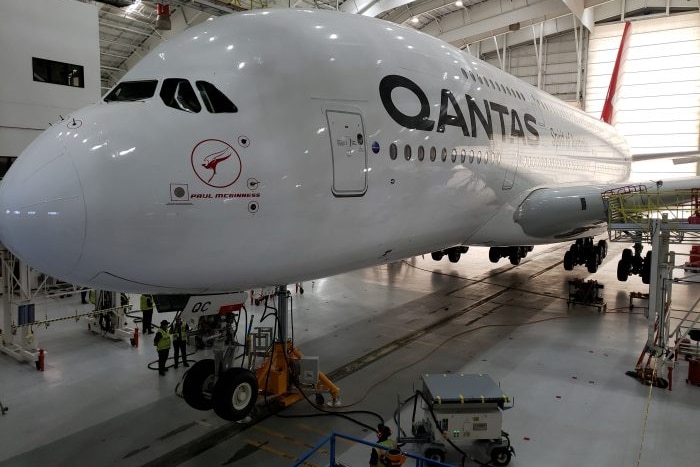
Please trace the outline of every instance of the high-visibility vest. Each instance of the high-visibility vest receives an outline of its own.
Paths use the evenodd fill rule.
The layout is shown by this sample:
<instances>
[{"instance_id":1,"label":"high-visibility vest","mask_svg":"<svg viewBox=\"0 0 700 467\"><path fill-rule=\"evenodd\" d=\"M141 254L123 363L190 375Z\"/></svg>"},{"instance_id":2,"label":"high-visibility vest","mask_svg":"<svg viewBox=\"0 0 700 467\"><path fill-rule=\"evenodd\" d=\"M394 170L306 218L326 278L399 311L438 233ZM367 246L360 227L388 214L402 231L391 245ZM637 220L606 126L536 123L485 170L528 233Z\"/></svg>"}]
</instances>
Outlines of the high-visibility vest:
<instances>
[{"instance_id":1,"label":"high-visibility vest","mask_svg":"<svg viewBox=\"0 0 700 467\"><path fill-rule=\"evenodd\" d=\"M142 296L141 294L140 305L140 309L143 310L153 310L153 301L151 295L149 295L143 294Z\"/></svg>"},{"instance_id":2,"label":"high-visibility vest","mask_svg":"<svg viewBox=\"0 0 700 467\"><path fill-rule=\"evenodd\" d=\"M186 339L187 335L187 324L183 322L180 325L178 330L177 323L173 323L172 334L174 336L175 341L183 341Z\"/></svg>"},{"instance_id":3,"label":"high-visibility vest","mask_svg":"<svg viewBox=\"0 0 700 467\"><path fill-rule=\"evenodd\" d=\"M159 332L161 336L156 345L158 351L170 349L171 345L171 340L170 335L166 329L159 328L157 332Z\"/></svg>"}]
</instances>

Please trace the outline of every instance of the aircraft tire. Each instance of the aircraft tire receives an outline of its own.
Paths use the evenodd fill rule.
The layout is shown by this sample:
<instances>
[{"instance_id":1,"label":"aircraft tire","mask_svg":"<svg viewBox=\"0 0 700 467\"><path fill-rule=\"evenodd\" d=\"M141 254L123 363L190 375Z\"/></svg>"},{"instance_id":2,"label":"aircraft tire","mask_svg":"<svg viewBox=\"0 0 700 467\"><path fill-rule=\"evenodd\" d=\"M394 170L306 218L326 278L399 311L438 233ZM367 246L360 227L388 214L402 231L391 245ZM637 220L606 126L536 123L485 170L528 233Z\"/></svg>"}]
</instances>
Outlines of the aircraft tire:
<instances>
[{"instance_id":1,"label":"aircraft tire","mask_svg":"<svg viewBox=\"0 0 700 467\"><path fill-rule=\"evenodd\" d=\"M491 247L489 250L489 258L490 262L494 263L498 263L501 257L500 252L500 250L496 247Z\"/></svg>"},{"instance_id":2,"label":"aircraft tire","mask_svg":"<svg viewBox=\"0 0 700 467\"><path fill-rule=\"evenodd\" d=\"M571 251L566 251L564 255L563 265L565 270L569 271L573 270L574 266L573 261L572 255L573 256Z\"/></svg>"},{"instance_id":3,"label":"aircraft tire","mask_svg":"<svg viewBox=\"0 0 700 467\"><path fill-rule=\"evenodd\" d=\"M188 405L195 409L204 411L212 409L213 404L212 399L204 395L205 391L211 393L213 388L213 380L215 371L213 358L197 361L186 373L182 385L182 391L183 397Z\"/></svg>"},{"instance_id":4,"label":"aircraft tire","mask_svg":"<svg viewBox=\"0 0 700 467\"><path fill-rule=\"evenodd\" d=\"M575 243L571 245L569 250L572 254L574 258L578 257L579 251L579 247L578 243Z\"/></svg>"},{"instance_id":5,"label":"aircraft tire","mask_svg":"<svg viewBox=\"0 0 700 467\"><path fill-rule=\"evenodd\" d=\"M622 282L626 282L629 275L629 264L624 257L619 260L617 268L617 279Z\"/></svg>"},{"instance_id":6,"label":"aircraft tire","mask_svg":"<svg viewBox=\"0 0 700 467\"><path fill-rule=\"evenodd\" d=\"M590 254L586 262L586 266L589 273L593 273L597 272L598 268L599 260L598 261L599 256L594 252L590 252L593 254Z\"/></svg>"},{"instance_id":7,"label":"aircraft tire","mask_svg":"<svg viewBox=\"0 0 700 467\"><path fill-rule=\"evenodd\" d=\"M510 263L513 265L519 265L522 259L518 252L516 251L517 252L511 254L509 257Z\"/></svg>"},{"instance_id":8,"label":"aircraft tire","mask_svg":"<svg viewBox=\"0 0 700 467\"><path fill-rule=\"evenodd\" d=\"M228 369L219 378L215 386L213 394L213 407L216 414L223 419L230 421L237 421L241 420L250 414L257 400L258 388L257 380L255 376L251 371L244 368L237 367Z\"/></svg>"},{"instance_id":9,"label":"aircraft tire","mask_svg":"<svg viewBox=\"0 0 700 467\"><path fill-rule=\"evenodd\" d=\"M607 256L608 248L607 242L605 240L601 240L598 242L598 246L599 248L601 253L601 257L604 258Z\"/></svg>"},{"instance_id":10,"label":"aircraft tire","mask_svg":"<svg viewBox=\"0 0 700 467\"><path fill-rule=\"evenodd\" d=\"M452 248L448 250L447 255L450 262L455 263L459 262L459 260L461 256L461 252L455 248Z\"/></svg>"},{"instance_id":11,"label":"aircraft tire","mask_svg":"<svg viewBox=\"0 0 700 467\"><path fill-rule=\"evenodd\" d=\"M633 255L632 250L628 248L627 248L622 251L622 259L628 261L632 259Z\"/></svg>"},{"instance_id":12,"label":"aircraft tire","mask_svg":"<svg viewBox=\"0 0 700 467\"><path fill-rule=\"evenodd\" d=\"M441 261L444 255L445 254L441 251L436 251L438 252L433 252L432 251L431 256L434 261Z\"/></svg>"},{"instance_id":13,"label":"aircraft tire","mask_svg":"<svg viewBox=\"0 0 700 467\"><path fill-rule=\"evenodd\" d=\"M650 283L651 269L652 255L652 251L648 251L645 256L644 262L642 268L641 275L642 281L645 285Z\"/></svg>"}]
</instances>

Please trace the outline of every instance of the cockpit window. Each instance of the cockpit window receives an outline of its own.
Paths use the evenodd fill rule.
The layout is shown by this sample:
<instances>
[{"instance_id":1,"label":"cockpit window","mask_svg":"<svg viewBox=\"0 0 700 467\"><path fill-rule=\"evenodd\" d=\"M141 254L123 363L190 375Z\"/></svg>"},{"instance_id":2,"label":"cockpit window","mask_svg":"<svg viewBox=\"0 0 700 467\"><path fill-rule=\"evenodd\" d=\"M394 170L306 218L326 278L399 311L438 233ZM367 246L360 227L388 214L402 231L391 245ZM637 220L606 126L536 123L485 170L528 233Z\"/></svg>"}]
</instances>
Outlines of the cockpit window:
<instances>
[{"instance_id":1,"label":"cockpit window","mask_svg":"<svg viewBox=\"0 0 700 467\"><path fill-rule=\"evenodd\" d=\"M164 80L160 93L160 97L167 106L183 111L197 113L201 111L201 106L191 85L186 79L174 78L170 78Z\"/></svg>"},{"instance_id":2,"label":"cockpit window","mask_svg":"<svg viewBox=\"0 0 700 467\"><path fill-rule=\"evenodd\" d=\"M204 81L196 81L196 85L201 94L202 99L207 110L212 113L234 113L238 111L237 107L219 90L211 83Z\"/></svg>"},{"instance_id":3,"label":"cockpit window","mask_svg":"<svg viewBox=\"0 0 700 467\"><path fill-rule=\"evenodd\" d=\"M135 81L121 82L104 98L104 102L122 101L123 102L143 100L153 97L157 86L157 80L146 80L144 81Z\"/></svg>"}]
</instances>

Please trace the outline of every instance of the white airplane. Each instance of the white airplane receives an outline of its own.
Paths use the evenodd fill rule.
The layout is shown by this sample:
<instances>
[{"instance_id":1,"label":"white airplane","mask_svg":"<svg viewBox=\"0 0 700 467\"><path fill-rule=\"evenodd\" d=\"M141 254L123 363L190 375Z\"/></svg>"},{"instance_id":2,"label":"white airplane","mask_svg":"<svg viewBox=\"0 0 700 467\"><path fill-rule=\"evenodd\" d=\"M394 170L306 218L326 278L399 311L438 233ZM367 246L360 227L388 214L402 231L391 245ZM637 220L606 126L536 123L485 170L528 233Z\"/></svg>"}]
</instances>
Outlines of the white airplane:
<instances>
[{"instance_id":1,"label":"white airplane","mask_svg":"<svg viewBox=\"0 0 700 467\"><path fill-rule=\"evenodd\" d=\"M591 236L605 231L606 217L601 192L625 184L632 159L624 139L614 128L437 39L405 27L362 16L314 10L261 10L225 16L192 28L158 47L127 73L100 103L82 109L47 129L18 158L0 187L0 239L14 254L38 270L71 283L132 293L199 294L246 290L260 286L292 283L432 252L436 260L446 254L455 262L469 245L491 246L491 260L507 257L516 265L533 245L576 240L587 249L582 261L595 271L606 245L592 245ZM696 179L664 183L664 189L699 187ZM569 252L567 269L576 262Z\"/></svg>"}]
</instances>

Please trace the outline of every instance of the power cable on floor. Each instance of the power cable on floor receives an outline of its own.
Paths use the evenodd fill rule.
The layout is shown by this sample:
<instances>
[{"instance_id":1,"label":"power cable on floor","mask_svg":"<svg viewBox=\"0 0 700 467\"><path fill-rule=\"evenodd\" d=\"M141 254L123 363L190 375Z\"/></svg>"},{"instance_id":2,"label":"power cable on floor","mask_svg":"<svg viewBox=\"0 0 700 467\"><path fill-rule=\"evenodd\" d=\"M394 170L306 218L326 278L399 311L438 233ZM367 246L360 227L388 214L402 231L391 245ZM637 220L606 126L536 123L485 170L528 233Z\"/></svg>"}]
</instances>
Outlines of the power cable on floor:
<instances>
[{"instance_id":1,"label":"power cable on floor","mask_svg":"<svg viewBox=\"0 0 700 467\"><path fill-rule=\"evenodd\" d=\"M509 327L536 324L543 322L561 319L568 319L570 316L558 316L530 322L514 324L493 324L483 325L463 331L452 336L443 341L433 349L425 355L417 360L402 367L398 368L388 375L370 386L362 397L358 400L350 404L345 405L342 407L351 407L360 403L363 402L373 389L386 381L398 373L419 363L429 357L446 344L452 340L475 331L492 327Z\"/></svg>"},{"instance_id":2,"label":"power cable on floor","mask_svg":"<svg viewBox=\"0 0 700 467\"><path fill-rule=\"evenodd\" d=\"M309 418L327 416L333 416L342 418L347 420L371 431L375 431L376 428L350 416L362 414L374 416L378 419L381 425L384 421L383 417L379 414L374 412L358 410L350 411L331 411L319 406L311 401L296 381L293 383L298 391L309 404L321 413L285 415L272 410L269 404L268 398L266 392L263 396L265 407L277 416L281 418ZM276 338L279 342L281 332L279 319L277 315L278 310L274 307L268 306L266 299L263 315L261 322L271 315L275 320ZM272 367L269 363L265 377L265 386L269 385L269 378ZM290 326L291 335L293 335L293 313L292 304L290 304ZM287 368L291 368L286 349L282 352L286 362ZM268 309L273 310L273 313L266 314ZM274 352L274 343L270 353ZM286 341L283 345L287 345Z\"/></svg>"},{"instance_id":3,"label":"power cable on floor","mask_svg":"<svg viewBox=\"0 0 700 467\"><path fill-rule=\"evenodd\" d=\"M649 390L644 412L644 416L642 424L640 445L636 465L639 467L641 463L641 459L643 454L643 448L645 440L646 430L648 420L649 416L649 412L652 399L653 384L649 384ZM652 381L656 373L656 367L658 358L653 359L652 376Z\"/></svg>"},{"instance_id":4,"label":"power cable on floor","mask_svg":"<svg viewBox=\"0 0 700 467\"><path fill-rule=\"evenodd\" d=\"M157 366L159 362L159 360L157 359L147 364L148 369L158 371L158 367ZM196 350L186 354L186 358L196 353L198 351ZM198 361L196 360L192 360L185 358L189 365L189 363L195 363ZM166 369L170 368L175 366L174 362L171 364L166 364ZM167 360L174 360L174 356L169 356ZM153 368L152 365L157 365Z\"/></svg>"}]
</instances>

